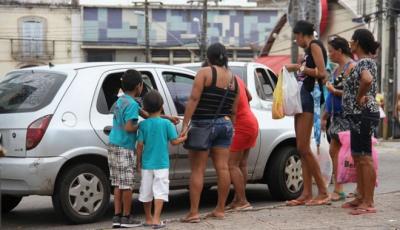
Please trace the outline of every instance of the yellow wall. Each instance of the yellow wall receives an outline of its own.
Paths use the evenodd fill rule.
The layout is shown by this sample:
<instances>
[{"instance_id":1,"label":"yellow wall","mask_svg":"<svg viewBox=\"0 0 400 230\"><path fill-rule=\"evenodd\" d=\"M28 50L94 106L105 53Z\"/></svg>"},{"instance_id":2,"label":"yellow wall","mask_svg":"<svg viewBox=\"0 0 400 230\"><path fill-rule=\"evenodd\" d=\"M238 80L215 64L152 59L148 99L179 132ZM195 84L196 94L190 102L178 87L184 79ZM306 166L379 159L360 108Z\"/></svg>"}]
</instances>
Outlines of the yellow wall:
<instances>
[{"instance_id":1,"label":"yellow wall","mask_svg":"<svg viewBox=\"0 0 400 230\"><path fill-rule=\"evenodd\" d=\"M11 55L11 38L17 38L20 36L18 28L19 26L18 20L23 17L28 16L38 16L46 19L47 28L44 29L45 39L54 40L68 40L66 41L55 41L54 59L48 60L55 64L60 63L68 63L72 61L81 60L82 55L82 51L72 53L73 47L79 45L70 41L73 40L81 40L80 29L80 22L76 22L76 20L72 20L72 17L80 17L80 10L78 9L65 8L37 7L29 8L21 6L9 5L0 5L0 13L1 17L0 30L0 76L13 69L28 64L45 64L49 61L32 63L25 63L13 59Z\"/></svg>"}]
</instances>

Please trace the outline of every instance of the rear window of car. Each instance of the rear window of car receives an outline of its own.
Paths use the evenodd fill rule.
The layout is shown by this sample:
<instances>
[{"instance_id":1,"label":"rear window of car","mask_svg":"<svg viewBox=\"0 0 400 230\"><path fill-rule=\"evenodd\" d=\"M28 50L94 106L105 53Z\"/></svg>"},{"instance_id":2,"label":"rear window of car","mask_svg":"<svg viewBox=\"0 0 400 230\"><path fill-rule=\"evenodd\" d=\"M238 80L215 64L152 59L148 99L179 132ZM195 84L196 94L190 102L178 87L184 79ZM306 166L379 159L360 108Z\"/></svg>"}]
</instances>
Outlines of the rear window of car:
<instances>
[{"instance_id":1,"label":"rear window of car","mask_svg":"<svg viewBox=\"0 0 400 230\"><path fill-rule=\"evenodd\" d=\"M66 78L66 75L58 74L59 73L45 72L22 71L20 72L14 72L0 79L0 113L8 113L29 112L36 111L46 106L51 102Z\"/></svg>"}]
</instances>

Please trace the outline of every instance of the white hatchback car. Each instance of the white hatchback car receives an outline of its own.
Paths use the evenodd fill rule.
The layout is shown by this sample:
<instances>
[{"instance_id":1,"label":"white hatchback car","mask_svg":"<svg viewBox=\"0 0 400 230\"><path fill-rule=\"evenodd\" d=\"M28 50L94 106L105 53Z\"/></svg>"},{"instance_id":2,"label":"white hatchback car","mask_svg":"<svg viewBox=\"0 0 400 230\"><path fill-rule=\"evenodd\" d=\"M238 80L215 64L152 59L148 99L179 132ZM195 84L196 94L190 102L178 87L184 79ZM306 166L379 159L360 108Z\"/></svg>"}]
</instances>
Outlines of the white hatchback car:
<instances>
[{"instance_id":1,"label":"white hatchback car","mask_svg":"<svg viewBox=\"0 0 400 230\"><path fill-rule=\"evenodd\" d=\"M146 87L143 94L152 89L159 90L164 100L163 110L167 114L182 116L190 93L195 73L187 68L153 64L129 63L83 63L37 67L12 71L0 79L0 142L7 150L6 156L0 159L1 180L2 212L8 212L18 205L23 196L40 195L51 196L55 210L62 214L71 223L85 223L95 221L105 213L108 206L111 192L108 176L107 151L108 136L112 123L111 107L117 99L120 86L120 76L128 69L136 69L142 73ZM251 105L260 125L260 131L256 146L251 151L248 163L248 177L250 183L268 183L270 194L280 200L296 198L302 190L301 163L295 147L295 137L292 118L277 120L271 120L271 100L276 78L270 70L264 66L254 63L244 63L231 66L243 71L241 75L253 96ZM190 174L190 169L186 150L181 146L170 146L170 189L187 187ZM206 171L205 180L206 186L215 185L217 180L211 162ZM181 128L179 123L177 130Z\"/></svg>"}]
</instances>

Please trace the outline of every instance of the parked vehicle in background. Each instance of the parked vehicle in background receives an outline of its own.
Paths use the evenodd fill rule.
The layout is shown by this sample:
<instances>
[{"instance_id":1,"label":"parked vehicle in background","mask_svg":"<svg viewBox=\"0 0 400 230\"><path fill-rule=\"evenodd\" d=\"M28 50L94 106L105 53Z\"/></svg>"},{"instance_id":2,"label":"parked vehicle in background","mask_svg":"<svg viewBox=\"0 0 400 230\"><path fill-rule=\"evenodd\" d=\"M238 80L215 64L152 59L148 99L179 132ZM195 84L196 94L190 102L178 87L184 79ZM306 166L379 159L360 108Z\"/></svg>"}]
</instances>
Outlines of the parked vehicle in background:
<instances>
[{"instance_id":1,"label":"parked vehicle in background","mask_svg":"<svg viewBox=\"0 0 400 230\"><path fill-rule=\"evenodd\" d=\"M129 63L82 63L78 64L56 65L52 67L46 66L15 70L0 79L0 142L7 150L6 156L0 159L2 203L2 212L8 212L15 208L24 196L35 195L51 196L55 210L71 223L86 223L95 221L105 213L108 206L111 192L109 180L107 158L107 145L113 117L111 109L118 96L121 74L132 67L142 73L145 85L143 94L152 89L159 90L164 100L163 110L167 114L183 116L185 105L190 93L195 73L187 68L153 64ZM295 139L292 119L271 120L272 93L277 79L267 67L254 63L230 63L232 68L237 66L253 97L251 105L260 125L260 132L256 147L252 149L248 162L248 177L250 183L267 183L273 197L280 200L292 199L300 194L302 187L301 167L300 160L295 148ZM170 189L187 187L190 175L190 168L186 150L181 146L170 146ZM215 172L210 161L206 170L205 181L207 186L217 185ZM180 130L180 123L176 128Z\"/></svg>"}]
</instances>

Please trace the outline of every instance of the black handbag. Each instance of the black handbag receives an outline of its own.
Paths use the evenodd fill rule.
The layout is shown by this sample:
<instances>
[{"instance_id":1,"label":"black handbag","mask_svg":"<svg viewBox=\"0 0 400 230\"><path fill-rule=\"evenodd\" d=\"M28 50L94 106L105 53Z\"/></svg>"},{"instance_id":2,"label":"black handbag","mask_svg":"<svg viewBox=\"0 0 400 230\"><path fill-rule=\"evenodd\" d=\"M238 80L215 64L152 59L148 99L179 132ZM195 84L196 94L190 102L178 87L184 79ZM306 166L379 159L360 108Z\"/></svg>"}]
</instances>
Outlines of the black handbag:
<instances>
[{"instance_id":1,"label":"black handbag","mask_svg":"<svg viewBox=\"0 0 400 230\"><path fill-rule=\"evenodd\" d=\"M186 149L201 151L206 151L209 147L209 142L212 132L212 130L214 122L222 108L224 102L226 98L228 91L228 89L227 89L223 98L220 103L212 122L208 124L202 125L195 125L197 126L190 125L186 141L184 143L183 147ZM212 68L212 75L216 74L216 71L214 67L210 67ZM230 84L231 84L234 78L234 76L232 76L232 80Z\"/></svg>"}]
</instances>

